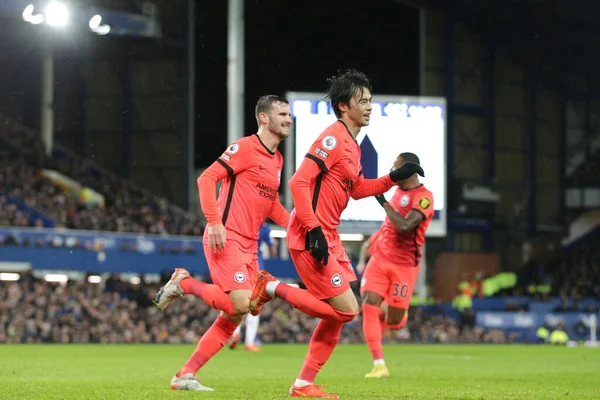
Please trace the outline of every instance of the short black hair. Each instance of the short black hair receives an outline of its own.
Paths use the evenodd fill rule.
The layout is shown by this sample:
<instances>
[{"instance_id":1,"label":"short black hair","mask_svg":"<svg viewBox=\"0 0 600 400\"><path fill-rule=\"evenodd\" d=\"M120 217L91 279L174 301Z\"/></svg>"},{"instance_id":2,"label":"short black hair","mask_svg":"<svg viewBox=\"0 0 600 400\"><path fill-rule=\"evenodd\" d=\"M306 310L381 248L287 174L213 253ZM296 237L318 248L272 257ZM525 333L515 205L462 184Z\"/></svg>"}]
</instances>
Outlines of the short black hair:
<instances>
[{"instance_id":1,"label":"short black hair","mask_svg":"<svg viewBox=\"0 0 600 400\"><path fill-rule=\"evenodd\" d=\"M399 155L404 161L416 163L416 164L420 165L420 161L418 156L416 154L409 152L404 152Z\"/></svg>"},{"instance_id":2,"label":"short black hair","mask_svg":"<svg viewBox=\"0 0 600 400\"><path fill-rule=\"evenodd\" d=\"M344 72L338 72L338 74L328 79L329 87L327 93L327 97L331 102L335 114L337 118L341 118L341 112L339 108L340 103L348 104L357 91L361 96L365 88L372 92L371 82L365 74L354 69L350 69Z\"/></svg>"},{"instance_id":3,"label":"short black hair","mask_svg":"<svg viewBox=\"0 0 600 400\"><path fill-rule=\"evenodd\" d=\"M257 101L255 108L255 116L258 124L260 125L258 117L260 113L268 113L272 109L273 105L277 103L281 103L287 105L289 104L289 101L284 97L277 95L262 95Z\"/></svg>"}]
</instances>

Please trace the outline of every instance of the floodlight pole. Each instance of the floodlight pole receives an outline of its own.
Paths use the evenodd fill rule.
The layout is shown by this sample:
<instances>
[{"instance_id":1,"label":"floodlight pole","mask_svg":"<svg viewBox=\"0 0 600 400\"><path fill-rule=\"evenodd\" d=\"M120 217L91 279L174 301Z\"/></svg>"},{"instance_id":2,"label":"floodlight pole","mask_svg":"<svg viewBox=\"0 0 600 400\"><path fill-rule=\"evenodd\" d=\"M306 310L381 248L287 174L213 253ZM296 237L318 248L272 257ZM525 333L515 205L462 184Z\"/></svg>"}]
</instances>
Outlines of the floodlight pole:
<instances>
[{"instance_id":1,"label":"floodlight pole","mask_svg":"<svg viewBox=\"0 0 600 400\"><path fill-rule=\"evenodd\" d=\"M244 136L244 0L229 0L228 13L228 108L227 112L228 126L228 143L231 143Z\"/></svg>"},{"instance_id":2,"label":"floodlight pole","mask_svg":"<svg viewBox=\"0 0 600 400\"><path fill-rule=\"evenodd\" d=\"M195 128L196 116L195 104L196 76L195 72L196 64L196 54L195 50L196 42L195 37L196 33L195 12L196 14L195 0L188 0L188 20L187 43L187 103L188 107L187 114L187 128L184 134L184 142L187 143L187 150L184 156L184 161L186 181L185 209L190 212L190 204L196 200L191 199L195 194L195 190L191 190L195 185L196 176L195 175L195 138L196 126Z\"/></svg>"},{"instance_id":3,"label":"floodlight pole","mask_svg":"<svg viewBox=\"0 0 600 400\"><path fill-rule=\"evenodd\" d=\"M46 150L46 154L50 155L52 153L53 145L54 121L54 59L51 39L47 38L44 42L44 53L42 65L42 80L41 107L40 129L42 141Z\"/></svg>"}]
</instances>

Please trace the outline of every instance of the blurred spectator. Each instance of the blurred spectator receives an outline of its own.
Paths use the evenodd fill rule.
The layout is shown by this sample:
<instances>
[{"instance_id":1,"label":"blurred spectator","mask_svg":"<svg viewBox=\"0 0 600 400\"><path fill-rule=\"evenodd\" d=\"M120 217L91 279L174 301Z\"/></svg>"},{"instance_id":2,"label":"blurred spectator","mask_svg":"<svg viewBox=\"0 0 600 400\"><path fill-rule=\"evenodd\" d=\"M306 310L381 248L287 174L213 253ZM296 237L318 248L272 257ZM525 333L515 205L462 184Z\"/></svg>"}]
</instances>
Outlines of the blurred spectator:
<instances>
[{"instance_id":1,"label":"blurred spectator","mask_svg":"<svg viewBox=\"0 0 600 400\"><path fill-rule=\"evenodd\" d=\"M8 204L6 196L17 198L28 207L45 213L65 228L105 231L144 233L163 235L172 234L199 236L203 233L203 222L182 213L163 199L152 197L116 178L105 174L99 174L85 164L85 160L74 157L57 160L48 158L38 137L26 131L17 129L2 129L0 133L0 225L30 226L41 227L44 223L20 212L17 206ZM83 203L77 198L64 193L50 181L38 175L39 168L47 168L56 170L101 193L105 196L106 204L104 208Z\"/></svg>"},{"instance_id":2,"label":"blurred spectator","mask_svg":"<svg viewBox=\"0 0 600 400\"><path fill-rule=\"evenodd\" d=\"M18 282L0 282L0 343L189 343L197 341L209 327L218 312L193 296L186 296L174 303L163 313L153 307L151 301L160 284L146 285L134 285L119 281L117 274L110 279L110 290L103 291L99 284L69 282L66 286L36 280L26 275ZM466 342L503 343L512 340L499 331L485 331L481 329L466 329L461 333L454 319L438 315L426 315L418 307L411 311L409 321L404 329L387 333L385 341L393 343L462 343ZM307 343L318 320L308 316L293 308L287 303L275 299L264 306L261 315L260 340L269 343ZM360 315L354 322L345 325L340 343L363 343Z\"/></svg>"},{"instance_id":3,"label":"blurred spectator","mask_svg":"<svg viewBox=\"0 0 600 400\"><path fill-rule=\"evenodd\" d=\"M563 299L562 310L566 307L568 309L577 308L577 303L587 297L594 297L600 300L600 245L597 236L584 243L577 246L576 249L565 255L553 268L554 292ZM563 300L570 298L571 304Z\"/></svg>"}]
</instances>

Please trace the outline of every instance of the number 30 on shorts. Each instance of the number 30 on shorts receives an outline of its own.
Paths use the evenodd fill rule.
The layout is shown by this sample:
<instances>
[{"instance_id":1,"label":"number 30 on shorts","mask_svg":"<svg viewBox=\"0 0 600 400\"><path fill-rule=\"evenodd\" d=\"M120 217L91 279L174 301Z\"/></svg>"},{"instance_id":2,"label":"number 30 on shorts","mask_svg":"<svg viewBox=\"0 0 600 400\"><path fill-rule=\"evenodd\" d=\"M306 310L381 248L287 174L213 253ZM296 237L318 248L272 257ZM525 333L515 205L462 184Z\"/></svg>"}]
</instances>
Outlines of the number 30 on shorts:
<instances>
[{"instance_id":1,"label":"number 30 on shorts","mask_svg":"<svg viewBox=\"0 0 600 400\"><path fill-rule=\"evenodd\" d=\"M399 296L403 298L406 298L408 294L408 285L404 284L394 283L394 291L392 295L394 297L395 297Z\"/></svg>"}]
</instances>

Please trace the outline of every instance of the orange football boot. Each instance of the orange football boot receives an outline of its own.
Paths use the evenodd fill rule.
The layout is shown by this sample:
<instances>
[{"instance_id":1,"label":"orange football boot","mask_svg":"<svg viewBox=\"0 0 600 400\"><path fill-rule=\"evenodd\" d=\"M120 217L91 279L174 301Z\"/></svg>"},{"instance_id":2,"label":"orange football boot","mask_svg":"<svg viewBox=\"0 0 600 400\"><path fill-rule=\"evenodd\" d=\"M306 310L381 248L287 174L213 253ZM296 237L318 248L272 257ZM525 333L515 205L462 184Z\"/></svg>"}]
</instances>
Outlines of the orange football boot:
<instances>
[{"instance_id":1,"label":"orange football boot","mask_svg":"<svg viewBox=\"0 0 600 400\"><path fill-rule=\"evenodd\" d=\"M256 276L255 281L255 285L250 298L250 313L254 316L259 315L262 306L266 303L273 298L267 293L266 287L269 282L277 281L278 280L269 273L270 272L264 271L259 271Z\"/></svg>"},{"instance_id":2,"label":"orange football boot","mask_svg":"<svg viewBox=\"0 0 600 400\"><path fill-rule=\"evenodd\" d=\"M293 386L290 388L289 395L291 397L299 397L318 398L339 399L338 395L328 393L321 390L322 385L311 384L307 386L301 387L297 387Z\"/></svg>"},{"instance_id":3,"label":"orange football boot","mask_svg":"<svg viewBox=\"0 0 600 400\"><path fill-rule=\"evenodd\" d=\"M246 345L244 346L244 350L250 352L258 352L262 351L261 347L255 344L251 345Z\"/></svg>"}]
</instances>

